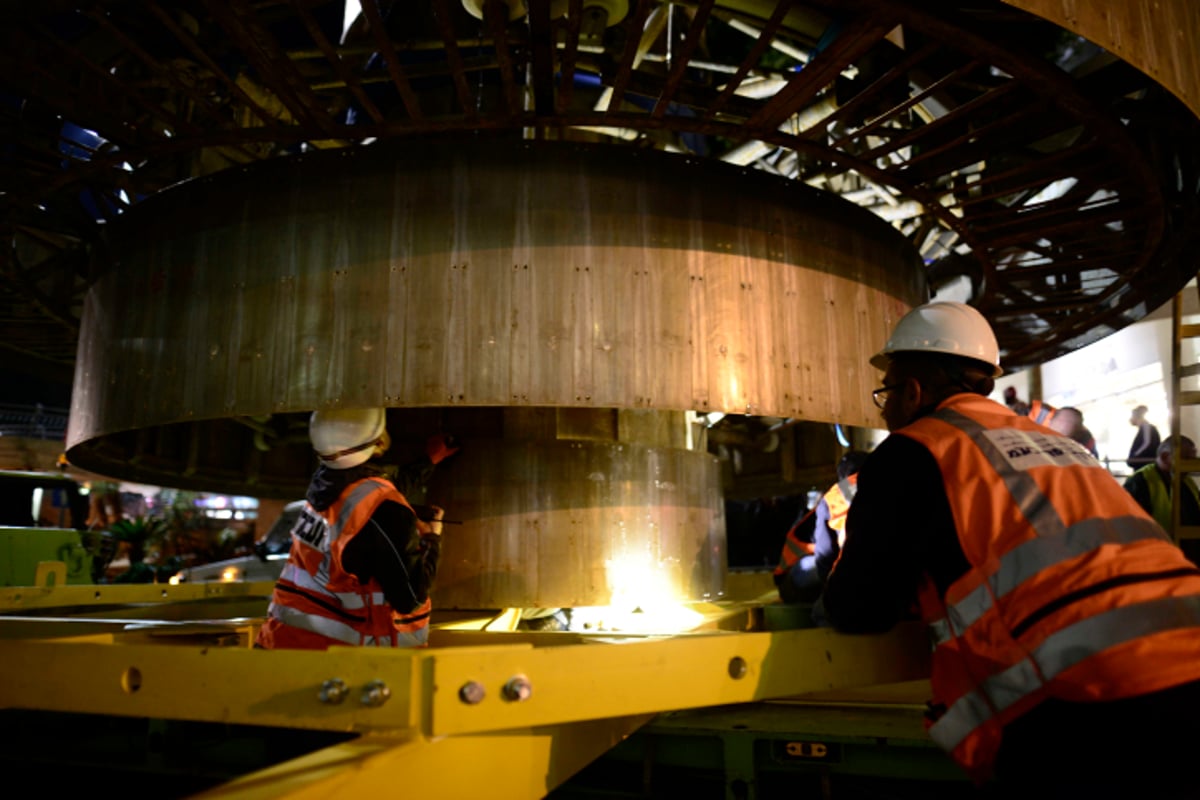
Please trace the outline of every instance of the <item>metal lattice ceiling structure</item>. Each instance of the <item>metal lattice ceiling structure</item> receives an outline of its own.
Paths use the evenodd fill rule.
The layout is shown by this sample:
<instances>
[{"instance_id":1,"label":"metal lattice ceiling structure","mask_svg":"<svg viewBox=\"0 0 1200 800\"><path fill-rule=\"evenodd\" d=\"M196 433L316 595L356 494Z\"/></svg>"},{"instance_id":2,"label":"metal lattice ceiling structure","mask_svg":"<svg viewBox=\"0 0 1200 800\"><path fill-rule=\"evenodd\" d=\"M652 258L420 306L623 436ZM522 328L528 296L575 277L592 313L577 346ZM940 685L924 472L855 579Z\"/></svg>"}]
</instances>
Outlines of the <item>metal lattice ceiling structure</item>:
<instances>
[{"instance_id":1,"label":"metal lattice ceiling structure","mask_svg":"<svg viewBox=\"0 0 1200 800\"><path fill-rule=\"evenodd\" d=\"M743 165L807 183L869 208L903 232L923 254L935 289L957 280L997 329L1007 368L1026 367L1092 342L1144 316L1180 289L1196 269L1200 121L1161 86L1117 57L1043 20L990 0L932 5L881 0L806 2L607 0L336 0L139 2L25 4L7 9L0 52L0 344L4 351L66 365L74 361L80 308L104 225L147 196L182 180L311 149L367 147L381 139L402 139L413 147L447 133L607 142L618 148L656 148Z\"/></svg>"}]
</instances>

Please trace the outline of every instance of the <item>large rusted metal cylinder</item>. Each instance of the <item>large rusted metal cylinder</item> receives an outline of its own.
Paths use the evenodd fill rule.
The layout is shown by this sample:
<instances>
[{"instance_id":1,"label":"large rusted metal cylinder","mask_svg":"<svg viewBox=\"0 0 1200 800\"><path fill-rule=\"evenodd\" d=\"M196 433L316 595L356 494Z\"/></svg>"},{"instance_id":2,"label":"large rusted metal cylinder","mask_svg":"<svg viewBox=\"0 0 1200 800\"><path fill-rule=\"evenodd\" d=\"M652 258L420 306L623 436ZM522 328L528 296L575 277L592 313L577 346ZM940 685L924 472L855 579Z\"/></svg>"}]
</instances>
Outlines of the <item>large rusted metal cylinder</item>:
<instances>
[{"instance_id":1,"label":"large rusted metal cylinder","mask_svg":"<svg viewBox=\"0 0 1200 800\"><path fill-rule=\"evenodd\" d=\"M630 444L573 441L512 443L472 442L472 448L486 447L486 458L469 459L430 494L466 522L460 529L449 525L435 594L440 607L570 607L630 602L718 599L723 592L725 566L724 517L716 459L707 454Z\"/></svg>"},{"instance_id":2,"label":"large rusted metal cylinder","mask_svg":"<svg viewBox=\"0 0 1200 800\"><path fill-rule=\"evenodd\" d=\"M387 417L394 444L382 463L396 468L398 484L412 502L443 505L447 515L435 602L439 608L558 607L712 599L722 597L726 568L725 528L718 459L697 445L696 426L683 412L565 408L458 408L392 409ZM453 430L463 450L412 485L406 464L428 465L420 459L426 433L432 430Z\"/></svg>"},{"instance_id":3,"label":"large rusted metal cylinder","mask_svg":"<svg viewBox=\"0 0 1200 800\"><path fill-rule=\"evenodd\" d=\"M182 184L134 208L111 232L85 307L68 441L71 462L104 474L163 485L291 498L301 496L313 465L303 434L307 414L314 408L380 406L398 409L574 408L582 410L721 411L872 425L878 420L869 398L877 375L866 363L898 317L925 297L919 256L898 233L870 213L804 186L747 170L658 153L551 143L451 140L287 158ZM543 525L608 542L617 519L639 520L663 539L667 561L709 545L721 488L703 453L669 453L635 437L571 448L535 438L507 453L485 446L464 452L452 498L481 533L486 522L515 531ZM479 539L470 557L472 572L443 574L442 586L472 586L470 604L529 606L583 601L573 587L556 581L498 581L486 570L510 557ZM545 492L495 492L550 463L574 464L585 450L625 484L654 478L646 464L660 464L666 484L690 483L686 503L662 493L579 485L574 495L557 484ZM557 559L540 533L538 553L523 569L550 570ZM594 599L610 591L597 577L580 577ZM686 595L711 594L712 582L702 578ZM677 530L704 525L704 536L679 537Z\"/></svg>"},{"instance_id":4,"label":"large rusted metal cylinder","mask_svg":"<svg viewBox=\"0 0 1200 800\"><path fill-rule=\"evenodd\" d=\"M876 374L865 362L903 312L923 298L919 257L897 232L870 213L795 182L658 153L567 145L454 142L397 149L368 148L280 160L183 184L137 206L110 238L110 257L86 301L68 441L71 449L118 431L213 418L268 415L331 406L569 406L727 411L870 425L877 420L868 395Z\"/></svg>"}]
</instances>

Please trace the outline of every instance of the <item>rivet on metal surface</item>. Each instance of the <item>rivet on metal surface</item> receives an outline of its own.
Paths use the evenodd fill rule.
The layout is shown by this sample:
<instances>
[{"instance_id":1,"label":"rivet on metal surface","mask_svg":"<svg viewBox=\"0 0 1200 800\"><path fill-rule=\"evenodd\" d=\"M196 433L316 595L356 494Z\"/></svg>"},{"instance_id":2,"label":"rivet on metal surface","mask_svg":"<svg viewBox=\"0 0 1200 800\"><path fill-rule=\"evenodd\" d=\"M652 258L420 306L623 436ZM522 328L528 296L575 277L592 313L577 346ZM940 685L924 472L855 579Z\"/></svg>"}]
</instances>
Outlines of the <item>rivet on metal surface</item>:
<instances>
[{"instance_id":1,"label":"rivet on metal surface","mask_svg":"<svg viewBox=\"0 0 1200 800\"><path fill-rule=\"evenodd\" d=\"M319 695L319 698L322 703L337 705L344 701L348 691L345 683L340 679L334 677L323 682Z\"/></svg>"},{"instance_id":2,"label":"rivet on metal surface","mask_svg":"<svg viewBox=\"0 0 1200 800\"><path fill-rule=\"evenodd\" d=\"M467 704L477 704L482 701L486 693L483 685L475 681L469 681L460 688L459 693L460 700Z\"/></svg>"},{"instance_id":3,"label":"rivet on metal surface","mask_svg":"<svg viewBox=\"0 0 1200 800\"><path fill-rule=\"evenodd\" d=\"M364 686L361 697L361 704L370 707L380 707L390 699L391 694L390 690L383 681L378 680L374 680Z\"/></svg>"},{"instance_id":4,"label":"rivet on metal surface","mask_svg":"<svg viewBox=\"0 0 1200 800\"><path fill-rule=\"evenodd\" d=\"M735 679L741 679L747 674L748 670L747 662L741 657L735 656L730 661L728 667L728 672L731 677Z\"/></svg>"},{"instance_id":5,"label":"rivet on metal surface","mask_svg":"<svg viewBox=\"0 0 1200 800\"><path fill-rule=\"evenodd\" d=\"M521 702L529 699L532 693L532 686L527 677L523 675L517 675L509 679L509 680L504 686L502 691L505 699L513 702Z\"/></svg>"}]
</instances>

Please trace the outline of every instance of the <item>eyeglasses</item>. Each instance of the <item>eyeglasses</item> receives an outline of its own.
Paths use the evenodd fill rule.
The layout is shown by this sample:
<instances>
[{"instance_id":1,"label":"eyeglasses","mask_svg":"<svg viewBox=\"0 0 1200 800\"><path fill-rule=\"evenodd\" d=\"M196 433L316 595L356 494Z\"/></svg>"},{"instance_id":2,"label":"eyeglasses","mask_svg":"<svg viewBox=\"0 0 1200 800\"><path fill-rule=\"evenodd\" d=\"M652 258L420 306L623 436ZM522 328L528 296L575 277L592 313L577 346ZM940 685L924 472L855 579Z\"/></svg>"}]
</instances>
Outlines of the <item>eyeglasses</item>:
<instances>
[{"instance_id":1,"label":"eyeglasses","mask_svg":"<svg viewBox=\"0 0 1200 800\"><path fill-rule=\"evenodd\" d=\"M889 393L897 389L902 388L903 383L896 383L898 384L886 385L872 391L872 398L874 403L878 409L882 410L886 402Z\"/></svg>"}]
</instances>

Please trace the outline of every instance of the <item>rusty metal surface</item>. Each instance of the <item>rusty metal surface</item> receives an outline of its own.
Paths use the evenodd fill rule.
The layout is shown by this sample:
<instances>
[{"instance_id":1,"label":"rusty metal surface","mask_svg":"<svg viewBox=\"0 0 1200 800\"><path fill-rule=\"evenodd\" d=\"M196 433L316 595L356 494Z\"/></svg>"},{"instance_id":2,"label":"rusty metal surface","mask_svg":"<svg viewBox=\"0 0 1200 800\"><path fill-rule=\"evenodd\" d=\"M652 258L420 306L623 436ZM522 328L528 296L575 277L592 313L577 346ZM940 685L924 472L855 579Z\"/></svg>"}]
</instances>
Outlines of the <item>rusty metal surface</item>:
<instances>
[{"instance_id":1,"label":"rusty metal surface","mask_svg":"<svg viewBox=\"0 0 1200 800\"><path fill-rule=\"evenodd\" d=\"M877 375L866 363L899 315L923 298L919 258L889 226L865 212L805 187L746 170L651 152L615 161L604 148L548 143L475 143L463 140L404 149L379 147L279 160L183 185L128 213L106 241L107 263L87 298L68 440L73 463L97 468L77 446L106 435L189 421L298 412L323 407L560 406L737 412L871 425L877 416L869 397Z\"/></svg>"}]
</instances>

